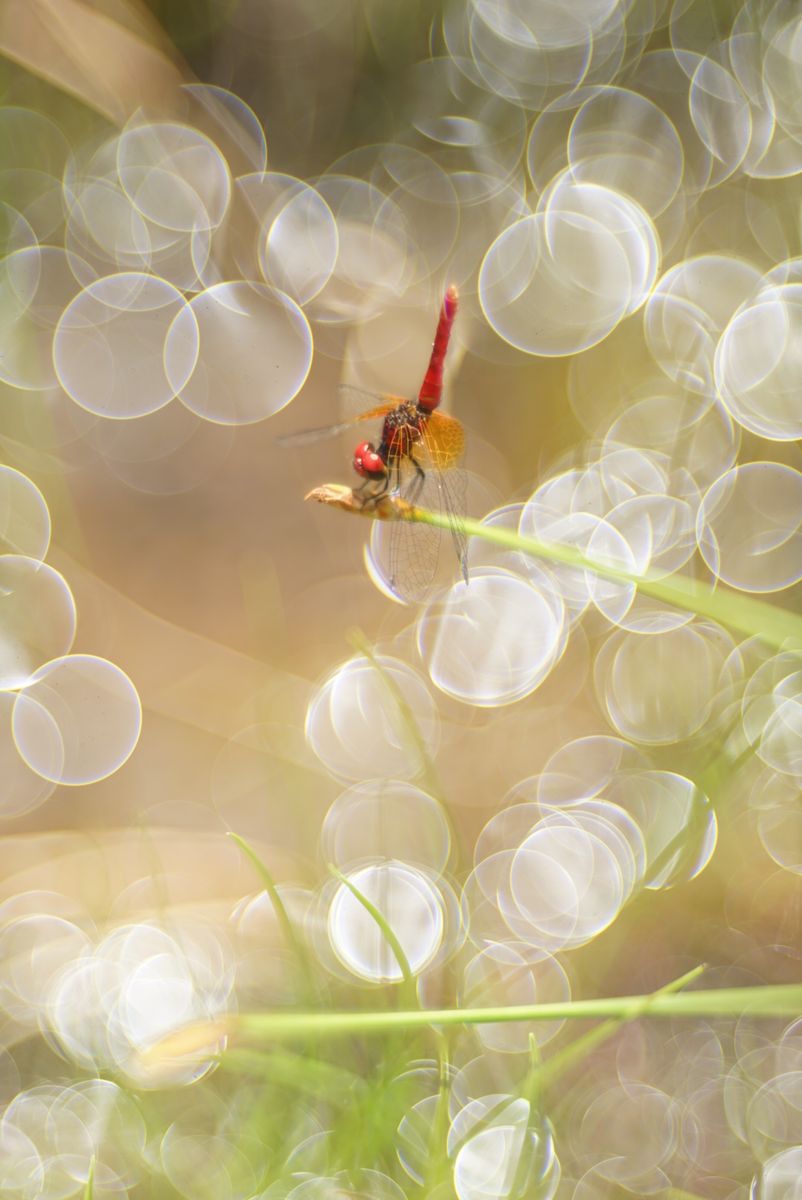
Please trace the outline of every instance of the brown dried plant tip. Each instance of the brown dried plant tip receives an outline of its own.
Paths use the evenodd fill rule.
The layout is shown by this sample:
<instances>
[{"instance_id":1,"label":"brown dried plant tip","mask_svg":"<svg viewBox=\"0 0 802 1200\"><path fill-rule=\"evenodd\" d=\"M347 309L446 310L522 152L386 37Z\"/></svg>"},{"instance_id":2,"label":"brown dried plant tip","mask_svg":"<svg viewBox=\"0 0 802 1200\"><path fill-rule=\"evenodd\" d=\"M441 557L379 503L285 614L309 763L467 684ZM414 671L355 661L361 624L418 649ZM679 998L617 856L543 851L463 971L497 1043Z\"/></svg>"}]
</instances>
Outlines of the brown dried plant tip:
<instances>
[{"instance_id":1,"label":"brown dried plant tip","mask_svg":"<svg viewBox=\"0 0 802 1200\"><path fill-rule=\"evenodd\" d=\"M306 500L312 500L342 509L351 513L381 520L409 520L415 511L414 507L398 496L387 494L378 497L338 484L325 484L311 490L305 497Z\"/></svg>"}]
</instances>

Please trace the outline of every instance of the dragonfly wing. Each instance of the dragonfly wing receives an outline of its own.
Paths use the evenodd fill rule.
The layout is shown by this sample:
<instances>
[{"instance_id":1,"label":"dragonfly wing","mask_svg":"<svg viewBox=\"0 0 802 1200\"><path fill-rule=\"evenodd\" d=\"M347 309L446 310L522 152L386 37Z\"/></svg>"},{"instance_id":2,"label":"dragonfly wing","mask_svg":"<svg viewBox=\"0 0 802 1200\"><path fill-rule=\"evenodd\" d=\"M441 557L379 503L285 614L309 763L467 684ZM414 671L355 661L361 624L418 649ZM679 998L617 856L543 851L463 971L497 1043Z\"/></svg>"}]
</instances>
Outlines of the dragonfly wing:
<instances>
[{"instance_id":1,"label":"dragonfly wing","mask_svg":"<svg viewBox=\"0 0 802 1200\"><path fill-rule=\"evenodd\" d=\"M436 483L441 495L441 508L448 515L451 538L464 580L468 583L467 552L467 541L461 517L466 511L467 491L467 473L459 468L453 468L445 472L435 468L434 474Z\"/></svg>"},{"instance_id":2,"label":"dragonfly wing","mask_svg":"<svg viewBox=\"0 0 802 1200\"><path fill-rule=\"evenodd\" d=\"M464 428L457 419L444 412L435 411L427 420L422 432L422 442L430 472L434 477L438 493L439 507L448 516L452 540L463 577L467 581L467 542L460 516L466 511L467 489L467 474L456 466L463 454L465 441Z\"/></svg>"},{"instance_id":3,"label":"dragonfly wing","mask_svg":"<svg viewBox=\"0 0 802 1200\"><path fill-rule=\"evenodd\" d=\"M428 417L423 425L421 439L426 459L433 466L442 470L448 470L459 462L464 452L465 436L463 425L454 417L438 410L434 412Z\"/></svg>"},{"instance_id":4,"label":"dragonfly wing","mask_svg":"<svg viewBox=\"0 0 802 1200\"><path fill-rule=\"evenodd\" d=\"M304 446L335 437L353 427L354 421L349 420L332 425L311 429L280 436L276 438L277 444L288 446Z\"/></svg>"},{"instance_id":5,"label":"dragonfly wing","mask_svg":"<svg viewBox=\"0 0 802 1200\"><path fill-rule=\"evenodd\" d=\"M435 527L419 523L400 521L382 522L377 520L372 527L369 553L373 566L387 588L400 599L412 603L424 600L429 592L438 570L443 532ZM440 500L436 482L432 474L428 473L415 498L415 502L426 507L437 507ZM402 495L415 485L416 476L406 477L400 491Z\"/></svg>"},{"instance_id":6,"label":"dragonfly wing","mask_svg":"<svg viewBox=\"0 0 802 1200\"><path fill-rule=\"evenodd\" d=\"M276 440L278 444L289 446L304 446L335 437L353 427L361 421L383 417L403 402L401 398L393 396L380 396L360 388L355 388L348 385L340 385L338 391L351 397L352 403L349 407L354 407L357 400L361 406L367 401L373 402L373 406L366 411L354 411L352 415L340 422L334 424L279 436Z\"/></svg>"},{"instance_id":7,"label":"dragonfly wing","mask_svg":"<svg viewBox=\"0 0 802 1200\"><path fill-rule=\"evenodd\" d=\"M405 403L405 398L386 393L375 393L357 386L348 384L339 384L337 390L346 411L352 414L352 421L366 420L385 415L401 404Z\"/></svg>"}]
</instances>

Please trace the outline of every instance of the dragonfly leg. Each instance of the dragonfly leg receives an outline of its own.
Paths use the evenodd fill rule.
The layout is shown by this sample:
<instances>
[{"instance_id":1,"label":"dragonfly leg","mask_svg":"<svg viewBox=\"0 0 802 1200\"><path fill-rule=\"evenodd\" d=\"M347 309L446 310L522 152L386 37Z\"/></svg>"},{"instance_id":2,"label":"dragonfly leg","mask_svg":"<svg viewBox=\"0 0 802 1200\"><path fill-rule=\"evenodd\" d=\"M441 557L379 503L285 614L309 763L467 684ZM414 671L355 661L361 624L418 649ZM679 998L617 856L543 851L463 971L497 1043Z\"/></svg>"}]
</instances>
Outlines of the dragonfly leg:
<instances>
[{"instance_id":1,"label":"dragonfly leg","mask_svg":"<svg viewBox=\"0 0 802 1200\"><path fill-rule=\"evenodd\" d=\"M352 489L354 494L364 498L364 507L375 506L388 492L390 488L390 475L386 473L382 479L376 479L366 478L359 487Z\"/></svg>"}]
</instances>

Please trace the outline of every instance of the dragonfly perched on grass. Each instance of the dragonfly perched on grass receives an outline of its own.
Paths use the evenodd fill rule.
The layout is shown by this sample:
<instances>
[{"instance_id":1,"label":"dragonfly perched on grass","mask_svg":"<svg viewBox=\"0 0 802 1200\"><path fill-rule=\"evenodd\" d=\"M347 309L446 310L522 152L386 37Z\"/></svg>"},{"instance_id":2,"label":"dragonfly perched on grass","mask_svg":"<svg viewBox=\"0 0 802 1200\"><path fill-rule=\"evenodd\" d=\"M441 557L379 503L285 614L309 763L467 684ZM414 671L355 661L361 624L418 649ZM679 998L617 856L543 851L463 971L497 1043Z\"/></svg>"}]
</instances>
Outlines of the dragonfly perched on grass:
<instances>
[{"instance_id":1,"label":"dragonfly perched on grass","mask_svg":"<svg viewBox=\"0 0 802 1200\"><path fill-rule=\"evenodd\" d=\"M451 537L463 577L467 583L466 542L460 519L464 509L465 478L458 466L464 450L464 429L457 419L441 410L445 360L458 306L458 290L453 284L445 291L429 362L416 400L390 395L372 397L379 402L350 421L281 438L283 444L300 445L338 434L360 422L381 419L378 441L362 440L354 450L352 466L363 482L349 494L361 512L377 510L385 497L397 497L411 506L439 507L448 515ZM385 587L399 599L412 601L425 598L437 573L441 539L439 529L402 520L375 525L370 549L371 567Z\"/></svg>"}]
</instances>

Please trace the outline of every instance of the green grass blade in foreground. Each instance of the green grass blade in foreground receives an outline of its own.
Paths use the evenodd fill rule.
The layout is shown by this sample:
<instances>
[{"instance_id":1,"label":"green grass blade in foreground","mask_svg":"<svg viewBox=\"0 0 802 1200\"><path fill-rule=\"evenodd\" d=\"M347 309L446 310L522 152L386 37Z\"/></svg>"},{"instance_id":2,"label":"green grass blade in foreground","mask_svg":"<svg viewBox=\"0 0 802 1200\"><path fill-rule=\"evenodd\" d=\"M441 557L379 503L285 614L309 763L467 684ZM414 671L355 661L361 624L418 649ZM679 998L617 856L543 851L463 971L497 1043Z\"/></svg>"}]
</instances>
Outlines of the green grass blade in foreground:
<instances>
[{"instance_id":1,"label":"green grass blade in foreground","mask_svg":"<svg viewBox=\"0 0 802 1200\"><path fill-rule=\"evenodd\" d=\"M399 719L399 733L420 766L420 782L428 793L439 804L442 816L448 826L450 839L455 852L459 856L463 852L459 832L450 817L443 788L433 759L428 751L426 743L415 715L397 684L382 664L375 651L361 630L355 629L348 634L351 645L368 660L376 672L397 712Z\"/></svg>"},{"instance_id":2,"label":"green grass blade in foreground","mask_svg":"<svg viewBox=\"0 0 802 1200\"><path fill-rule=\"evenodd\" d=\"M362 1078L349 1070L322 1060L286 1051L273 1050L266 1052L251 1048L245 1049L232 1048L219 1055L221 1066L226 1070L239 1074L264 1078L271 1084L315 1098L325 1095L328 1103L336 1105L352 1104L355 1094L366 1086Z\"/></svg>"},{"instance_id":3,"label":"green grass blade in foreground","mask_svg":"<svg viewBox=\"0 0 802 1200\"><path fill-rule=\"evenodd\" d=\"M96 1158L94 1153L90 1159L89 1170L86 1183L83 1194L83 1200L93 1200L94 1194L94 1182L96 1162Z\"/></svg>"},{"instance_id":4,"label":"green grass blade in foreground","mask_svg":"<svg viewBox=\"0 0 802 1200\"><path fill-rule=\"evenodd\" d=\"M651 1006L657 997L678 992L695 980L705 971L706 965L702 964L644 998L642 1006L625 1017L612 1018L604 1021L556 1052L533 1068L531 1083L538 1093L559 1079L565 1071L579 1062L616 1033L628 1021L647 1015Z\"/></svg>"},{"instance_id":5,"label":"green grass blade in foreground","mask_svg":"<svg viewBox=\"0 0 802 1200\"><path fill-rule=\"evenodd\" d=\"M350 891L376 924L385 940L392 951L402 975L402 980L405 988L414 990L414 980L410 964L400 943L391 926L385 917L375 905L341 872L333 864L328 864L328 870L338 881Z\"/></svg>"},{"instance_id":6,"label":"green grass blade in foreground","mask_svg":"<svg viewBox=\"0 0 802 1200\"><path fill-rule=\"evenodd\" d=\"M397 711L400 727L398 732L418 761L423 781L428 792L443 804L442 790L434 762L428 751L420 729L414 714L400 689L379 660L372 646L360 629L352 629L347 637L354 649L368 660L380 679Z\"/></svg>"},{"instance_id":7,"label":"green grass blade in foreground","mask_svg":"<svg viewBox=\"0 0 802 1200\"><path fill-rule=\"evenodd\" d=\"M281 898L271 874L265 864L248 843L239 834L229 831L228 836L232 838L252 863L271 902L288 948L294 954L307 998L311 1002L317 994L314 973L309 955L302 941L298 936Z\"/></svg>"},{"instance_id":8,"label":"green grass blade in foreground","mask_svg":"<svg viewBox=\"0 0 802 1200\"><path fill-rule=\"evenodd\" d=\"M648 572L642 576L632 575L612 565L588 558L573 547L541 542L507 529L485 525L475 519L465 518L460 523L465 534L534 557L589 570L611 580L635 585L640 592L655 599L701 616L705 616L748 636L756 636L775 648L796 649L802 652L802 618L790 611L722 586L715 588L682 575L659 577ZM412 507L406 519L450 530L448 515Z\"/></svg>"},{"instance_id":9,"label":"green grass blade in foreground","mask_svg":"<svg viewBox=\"0 0 802 1200\"><path fill-rule=\"evenodd\" d=\"M430 1025L453 1026L524 1021L612 1018L627 1020L640 1016L651 1018L674 1018L708 1016L799 1017L802 1013L802 983L737 988L688 991L676 994L640 995L533 1005L464 1009L288 1013L258 1013L234 1015L230 1018L230 1030L258 1039L295 1039L313 1034L321 1038L373 1034L425 1028Z\"/></svg>"},{"instance_id":10,"label":"green grass blade in foreground","mask_svg":"<svg viewBox=\"0 0 802 1200\"><path fill-rule=\"evenodd\" d=\"M429 1131L427 1153L427 1163L423 1184L425 1195L431 1194L445 1181L449 1173L449 1163L447 1149L447 1137L450 1124L449 1103L451 1093L449 1040L447 1034L439 1030L435 1032L438 1044L438 1087L436 1107Z\"/></svg>"}]
</instances>

